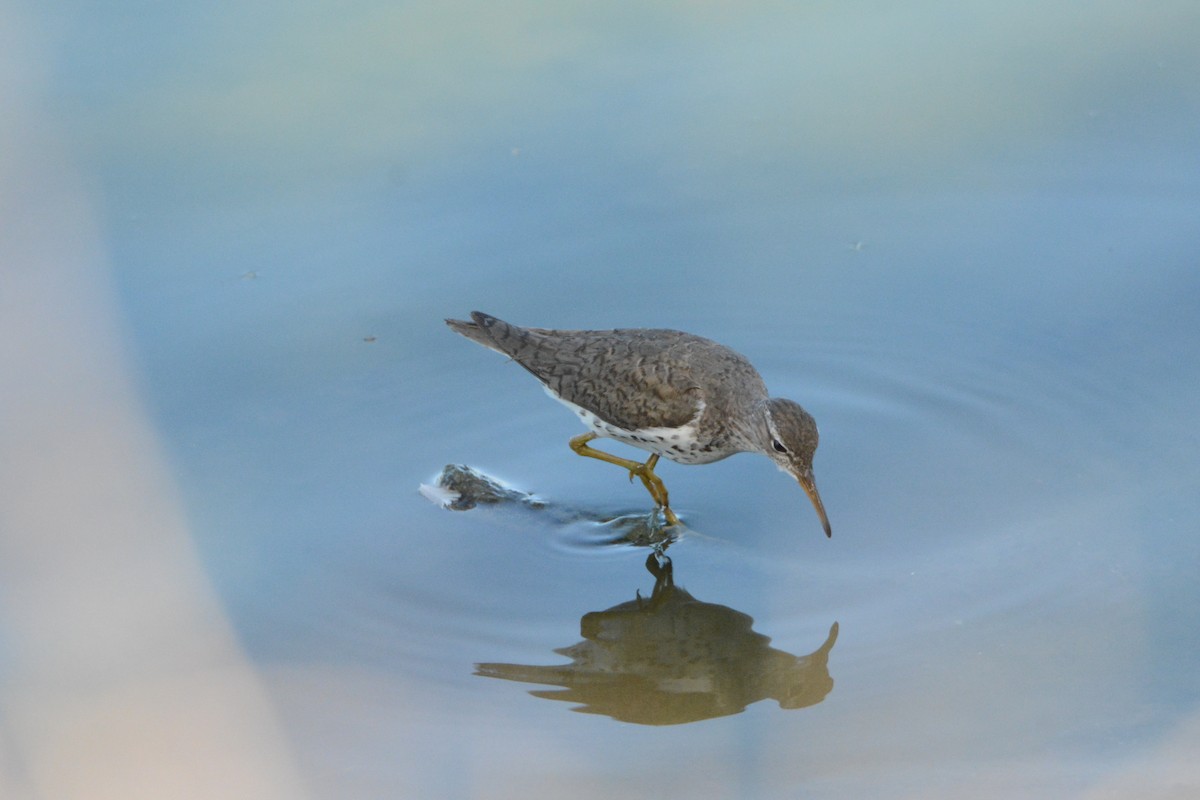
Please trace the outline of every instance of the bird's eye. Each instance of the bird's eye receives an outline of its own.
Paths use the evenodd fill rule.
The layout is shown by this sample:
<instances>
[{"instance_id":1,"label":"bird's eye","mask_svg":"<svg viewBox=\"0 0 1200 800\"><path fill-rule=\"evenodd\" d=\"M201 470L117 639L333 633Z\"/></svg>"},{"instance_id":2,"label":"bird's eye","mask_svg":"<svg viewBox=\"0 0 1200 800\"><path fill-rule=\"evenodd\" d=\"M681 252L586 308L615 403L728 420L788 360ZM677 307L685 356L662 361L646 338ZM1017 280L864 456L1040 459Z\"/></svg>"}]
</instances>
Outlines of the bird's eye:
<instances>
[{"instance_id":1,"label":"bird's eye","mask_svg":"<svg viewBox=\"0 0 1200 800\"><path fill-rule=\"evenodd\" d=\"M780 453L787 453L788 451L786 447L777 439L772 439L772 445L774 450Z\"/></svg>"}]
</instances>

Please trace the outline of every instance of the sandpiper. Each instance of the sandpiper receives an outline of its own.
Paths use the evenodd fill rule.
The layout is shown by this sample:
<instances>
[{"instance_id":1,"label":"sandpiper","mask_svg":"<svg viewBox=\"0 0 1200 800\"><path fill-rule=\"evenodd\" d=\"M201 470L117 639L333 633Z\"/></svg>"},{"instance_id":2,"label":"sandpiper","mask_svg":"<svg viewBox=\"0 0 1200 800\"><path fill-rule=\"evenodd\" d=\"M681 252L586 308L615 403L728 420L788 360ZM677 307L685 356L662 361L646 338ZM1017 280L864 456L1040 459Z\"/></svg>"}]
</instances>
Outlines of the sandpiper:
<instances>
[{"instance_id":1,"label":"sandpiper","mask_svg":"<svg viewBox=\"0 0 1200 800\"><path fill-rule=\"evenodd\" d=\"M819 435L814 418L794 401L769 396L763 379L744 356L713 341L680 331L663 329L559 330L519 327L478 311L471 313L472 321L445 320L454 331L509 357L536 376L549 394L575 412L590 430L570 440L570 447L578 454L621 466L640 479L671 525L679 521L669 505L667 490L654 470L661 456L682 464L709 464L740 452L762 452L801 484L815 507L827 536L831 536L831 528L811 470ZM596 450L588 444L598 437L612 438L652 453L644 463Z\"/></svg>"}]
</instances>

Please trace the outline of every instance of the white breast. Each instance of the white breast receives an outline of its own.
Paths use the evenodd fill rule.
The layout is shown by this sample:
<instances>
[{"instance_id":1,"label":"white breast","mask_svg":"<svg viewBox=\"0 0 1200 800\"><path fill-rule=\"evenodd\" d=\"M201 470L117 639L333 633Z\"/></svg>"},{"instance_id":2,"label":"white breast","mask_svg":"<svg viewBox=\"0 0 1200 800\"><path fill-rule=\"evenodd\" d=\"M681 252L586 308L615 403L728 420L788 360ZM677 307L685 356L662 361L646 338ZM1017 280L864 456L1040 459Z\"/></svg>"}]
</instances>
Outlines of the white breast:
<instances>
[{"instance_id":1,"label":"white breast","mask_svg":"<svg viewBox=\"0 0 1200 800\"><path fill-rule=\"evenodd\" d=\"M601 419L590 411L562 398L547 387L546 392L567 407L590 429L599 436L612 438L683 464L705 463L713 460L711 453L701 451L697 436L699 420L704 410L703 402L699 403L695 416L685 425L677 428L659 427L628 430L613 425Z\"/></svg>"}]
</instances>

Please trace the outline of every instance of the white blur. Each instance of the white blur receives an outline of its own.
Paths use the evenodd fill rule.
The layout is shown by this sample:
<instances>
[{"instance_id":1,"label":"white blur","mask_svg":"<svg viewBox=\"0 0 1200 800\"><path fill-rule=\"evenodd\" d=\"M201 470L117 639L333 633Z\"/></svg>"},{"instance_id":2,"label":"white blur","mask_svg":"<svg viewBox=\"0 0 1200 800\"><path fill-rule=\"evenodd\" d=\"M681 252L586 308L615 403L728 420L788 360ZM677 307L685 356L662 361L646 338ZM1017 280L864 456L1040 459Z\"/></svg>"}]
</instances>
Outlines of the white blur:
<instances>
[{"instance_id":1,"label":"white blur","mask_svg":"<svg viewBox=\"0 0 1200 800\"><path fill-rule=\"evenodd\" d=\"M264 689L242 652L199 566L170 480L131 378L108 280L103 244L85 193L39 110L39 66L31 60L19 19L0 6L0 222L0 797L96 800L150 798L293 798L305 796Z\"/></svg>"}]
</instances>

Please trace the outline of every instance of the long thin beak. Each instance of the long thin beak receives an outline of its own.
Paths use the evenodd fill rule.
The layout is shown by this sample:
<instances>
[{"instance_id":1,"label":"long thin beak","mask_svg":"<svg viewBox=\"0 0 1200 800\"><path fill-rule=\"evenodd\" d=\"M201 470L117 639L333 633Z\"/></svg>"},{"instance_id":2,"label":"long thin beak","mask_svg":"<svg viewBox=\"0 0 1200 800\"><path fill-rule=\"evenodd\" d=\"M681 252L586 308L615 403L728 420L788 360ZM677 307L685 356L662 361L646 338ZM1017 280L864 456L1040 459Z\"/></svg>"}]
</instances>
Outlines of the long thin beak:
<instances>
[{"instance_id":1,"label":"long thin beak","mask_svg":"<svg viewBox=\"0 0 1200 800\"><path fill-rule=\"evenodd\" d=\"M831 527L824 506L817 489L814 476L810 470L802 472L793 473L796 478L807 494L812 503L815 508L827 537L831 538Z\"/></svg>"}]
</instances>

